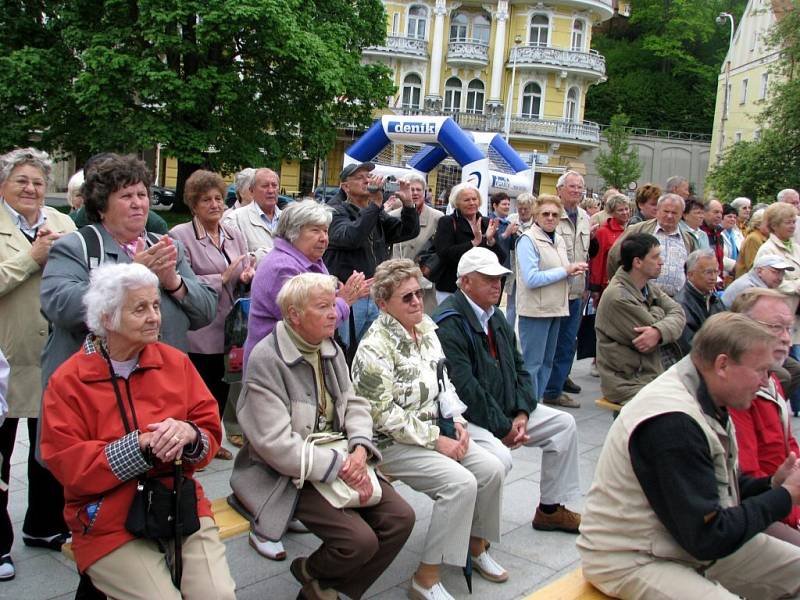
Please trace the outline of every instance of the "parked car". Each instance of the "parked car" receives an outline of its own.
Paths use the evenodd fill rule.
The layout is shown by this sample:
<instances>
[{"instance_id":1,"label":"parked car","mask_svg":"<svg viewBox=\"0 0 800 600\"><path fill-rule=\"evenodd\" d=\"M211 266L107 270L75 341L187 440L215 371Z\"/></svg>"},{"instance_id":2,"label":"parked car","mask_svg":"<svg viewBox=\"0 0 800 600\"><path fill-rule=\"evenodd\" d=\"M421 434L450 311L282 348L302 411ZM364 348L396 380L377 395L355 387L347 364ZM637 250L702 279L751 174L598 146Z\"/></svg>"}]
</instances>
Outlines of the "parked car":
<instances>
[{"instance_id":1,"label":"parked car","mask_svg":"<svg viewBox=\"0 0 800 600\"><path fill-rule=\"evenodd\" d=\"M164 186L153 185L151 188L151 205L157 205L170 206L175 203L176 196L176 192L174 189L163 187Z\"/></svg>"},{"instance_id":2,"label":"parked car","mask_svg":"<svg viewBox=\"0 0 800 600\"><path fill-rule=\"evenodd\" d=\"M334 196L336 195L340 188L337 186L318 186L314 191L313 196L316 201L326 203Z\"/></svg>"}]
</instances>

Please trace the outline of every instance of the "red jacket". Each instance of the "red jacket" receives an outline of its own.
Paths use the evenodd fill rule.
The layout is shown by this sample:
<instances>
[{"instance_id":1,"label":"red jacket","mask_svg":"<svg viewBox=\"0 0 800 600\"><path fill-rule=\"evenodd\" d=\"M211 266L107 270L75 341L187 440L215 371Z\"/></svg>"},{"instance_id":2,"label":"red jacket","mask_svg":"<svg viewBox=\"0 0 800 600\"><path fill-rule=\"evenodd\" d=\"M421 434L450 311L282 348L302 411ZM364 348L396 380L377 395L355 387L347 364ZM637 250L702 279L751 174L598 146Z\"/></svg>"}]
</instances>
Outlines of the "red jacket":
<instances>
[{"instance_id":1,"label":"red jacket","mask_svg":"<svg viewBox=\"0 0 800 600\"><path fill-rule=\"evenodd\" d=\"M772 476L791 451L800 457L800 450L791 430L787 402L776 377L771 375L769 388L762 388L757 394L748 410L729 409L729 413L734 423L739 454L739 462L742 473L756 477ZM797 529L800 520L800 507L794 505L791 512L784 522Z\"/></svg>"},{"instance_id":2,"label":"red jacket","mask_svg":"<svg viewBox=\"0 0 800 600\"><path fill-rule=\"evenodd\" d=\"M73 549L78 568L82 573L96 561L134 538L124 525L136 486L137 477L123 481L116 476L107 459L106 447L126 435L106 361L89 343L82 348L59 367L50 379L44 394L40 448L42 457L53 474L64 486L65 504L64 515L73 537ZM128 393L132 400L139 428L145 432L148 425L169 418L193 422L208 439L209 450L197 464L184 463L185 475L190 478L197 467L208 463L214 457L221 441L221 426L216 402L186 355L173 347L160 343L145 346L139 357L139 364L127 381L119 378L118 383L124 404L128 407ZM168 487L172 486L172 465L157 462L147 475L171 475L162 480ZM202 486L196 484L199 516L213 517L210 504L203 494ZM89 516L87 506L98 504L93 520ZM131 411L126 408L128 421L132 423Z\"/></svg>"},{"instance_id":3,"label":"red jacket","mask_svg":"<svg viewBox=\"0 0 800 600\"><path fill-rule=\"evenodd\" d=\"M603 225L599 227L596 233L595 238L598 244L598 253L590 260L589 279L589 290L602 292L608 286L607 259L609 251L616 241L625 232L625 227L618 222L615 218L609 217Z\"/></svg>"}]
</instances>

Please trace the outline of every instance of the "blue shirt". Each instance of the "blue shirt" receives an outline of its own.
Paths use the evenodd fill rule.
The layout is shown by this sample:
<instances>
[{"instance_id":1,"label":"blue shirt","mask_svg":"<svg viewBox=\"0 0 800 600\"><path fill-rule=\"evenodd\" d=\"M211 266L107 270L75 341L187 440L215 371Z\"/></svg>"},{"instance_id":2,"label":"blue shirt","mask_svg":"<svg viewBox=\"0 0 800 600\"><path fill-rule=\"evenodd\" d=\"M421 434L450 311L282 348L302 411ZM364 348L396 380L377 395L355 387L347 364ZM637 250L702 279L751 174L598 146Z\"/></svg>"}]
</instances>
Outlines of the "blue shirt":
<instances>
[{"instance_id":1,"label":"blue shirt","mask_svg":"<svg viewBox=\"0 0 800 600\"><path fill-rule=\"evenodd\" d=\"M519 275L527 287L532 289L546 286L559 281L567 277L567 273L565 267L559 267L543 270L539 270L539 262L540 258L538 250L532 240L527 234L520 238L516 248L518 265L519 265Z\"/></svg>"}]
</instances>

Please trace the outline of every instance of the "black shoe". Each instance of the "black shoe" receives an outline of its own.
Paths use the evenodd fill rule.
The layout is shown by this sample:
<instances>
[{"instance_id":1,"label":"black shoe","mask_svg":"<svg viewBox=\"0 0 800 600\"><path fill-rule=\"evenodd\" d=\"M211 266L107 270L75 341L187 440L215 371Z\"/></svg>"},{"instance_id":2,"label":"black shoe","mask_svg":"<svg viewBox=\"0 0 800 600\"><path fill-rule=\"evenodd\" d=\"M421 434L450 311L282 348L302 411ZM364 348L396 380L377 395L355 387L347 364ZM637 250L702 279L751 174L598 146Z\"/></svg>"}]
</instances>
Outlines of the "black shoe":
<instances>
[{"instance_id":1,"label":"black shoe","mask_svg":"<svg viewBox=\"0 0 800 600\"><path fill-rule=\"evenodd\" d=\"M36 537L23 535L23 541L26 546L47 549L60 552L63 544L67 543L71 538L71 534L67 533L62 533L53 536L41 537Z\"/></svg>"},{"instance_id":2,"label":"black shoe","mask_svg":"<svg viewBox=\"0 0 800 600\"><path fill-rule=\"evenodd\" d=\"M577 394L581 392L582 388L576 384L568 377L565 382L563 386L563 391L569 393Z\"/></svg>"}]
</instances>

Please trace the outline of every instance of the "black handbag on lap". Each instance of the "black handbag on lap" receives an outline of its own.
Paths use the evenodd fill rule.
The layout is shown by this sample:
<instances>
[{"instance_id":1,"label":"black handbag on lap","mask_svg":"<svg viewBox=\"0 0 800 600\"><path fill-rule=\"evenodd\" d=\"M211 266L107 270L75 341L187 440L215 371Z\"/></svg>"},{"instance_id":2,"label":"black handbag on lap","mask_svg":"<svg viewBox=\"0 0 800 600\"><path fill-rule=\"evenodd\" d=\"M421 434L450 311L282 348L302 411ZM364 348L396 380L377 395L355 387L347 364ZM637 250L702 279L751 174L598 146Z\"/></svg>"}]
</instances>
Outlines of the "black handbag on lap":
<instances>
[{"instance_id":1,"label":"black handbag on lap","mask_svg":"<svg viewBox=\"0 0 800 600\"><path fill-rule=\"evenodd\" d=\"M175 493L158 478L145 478L140 480L126 519L125 528L134 536L147 539L171 539L175 534ZM181 532L183 536L188 536L199 530L200 524L197 512L197 501L195 481L181 477L180 488L180 505L177 512L181 520Z\"/></svg>"}]
</instances>

